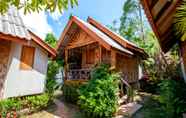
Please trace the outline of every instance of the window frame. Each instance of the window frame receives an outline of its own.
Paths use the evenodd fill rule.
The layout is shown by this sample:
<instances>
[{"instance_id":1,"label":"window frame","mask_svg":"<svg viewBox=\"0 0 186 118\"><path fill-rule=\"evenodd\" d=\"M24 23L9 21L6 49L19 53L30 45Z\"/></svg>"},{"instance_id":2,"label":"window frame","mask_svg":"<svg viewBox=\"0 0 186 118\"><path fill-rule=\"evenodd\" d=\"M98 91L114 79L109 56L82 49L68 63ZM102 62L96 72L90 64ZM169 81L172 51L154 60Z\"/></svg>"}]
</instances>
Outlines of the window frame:
<instances>
[{"instance_id":1,"label":"window frame","mask_svg":"<svg viewBox=\"0 0 186 118\"><path fill-rule=\"evenodd\" d=\"M31 46L23 45L21 50L20 65L19 64L20 70L26 71L29 70L32 70L34 68L35 56L35 49L36 51L35 47ZM32 52L32 58L31 62L32 61L30 65L27 64L30 62L23 63L25 62L25 58L27 57L24 57L28 55L27 54L31 55L30 53ZM29 51L32 50L31 52Z\"/></svg>"}]
</instances>

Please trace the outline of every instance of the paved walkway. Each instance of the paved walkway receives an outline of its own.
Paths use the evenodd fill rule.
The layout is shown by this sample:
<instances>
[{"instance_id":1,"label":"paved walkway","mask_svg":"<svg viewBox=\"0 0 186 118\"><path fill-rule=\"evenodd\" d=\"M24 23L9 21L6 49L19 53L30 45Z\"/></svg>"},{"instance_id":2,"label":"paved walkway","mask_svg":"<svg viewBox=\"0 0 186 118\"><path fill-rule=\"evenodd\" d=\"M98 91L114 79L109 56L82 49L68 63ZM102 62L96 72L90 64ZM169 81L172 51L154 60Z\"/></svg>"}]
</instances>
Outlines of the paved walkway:
<instances>
[{"instance_id":1,"label":"paved walkway","mask_svg":"<svg viewBox=\"0 0 186 118\"><path fill-rule=\"evenodd\" d=\"M54 101L55 104L49 107L48 109L40 111L40 112L32 114L28 116L23 116L20 118L84 118L78 109L78 107L74 105L67 103L64 102L56 99Z\"/></svg>"}]
</instances>

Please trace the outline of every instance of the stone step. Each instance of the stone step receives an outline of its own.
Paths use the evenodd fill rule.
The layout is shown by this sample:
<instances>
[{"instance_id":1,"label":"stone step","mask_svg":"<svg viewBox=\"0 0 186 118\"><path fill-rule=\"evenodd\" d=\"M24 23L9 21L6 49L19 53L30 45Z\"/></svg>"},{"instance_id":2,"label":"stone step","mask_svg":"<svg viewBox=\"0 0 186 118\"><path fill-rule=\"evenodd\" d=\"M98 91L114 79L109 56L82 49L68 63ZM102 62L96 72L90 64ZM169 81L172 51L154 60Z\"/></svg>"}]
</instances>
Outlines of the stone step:
<instances>
[{"instance_id":1,"label":"stone step","mask_svg":"<svg viewBox=\"0 0 186 118\"><path fill-rule=\"evenodd\" d=\"M120 106L117 114L119 115L131 117L132 116L143 106L139 104L138 104L134 102L132 103L125 104Z\"/></svg>"}]
</instances>

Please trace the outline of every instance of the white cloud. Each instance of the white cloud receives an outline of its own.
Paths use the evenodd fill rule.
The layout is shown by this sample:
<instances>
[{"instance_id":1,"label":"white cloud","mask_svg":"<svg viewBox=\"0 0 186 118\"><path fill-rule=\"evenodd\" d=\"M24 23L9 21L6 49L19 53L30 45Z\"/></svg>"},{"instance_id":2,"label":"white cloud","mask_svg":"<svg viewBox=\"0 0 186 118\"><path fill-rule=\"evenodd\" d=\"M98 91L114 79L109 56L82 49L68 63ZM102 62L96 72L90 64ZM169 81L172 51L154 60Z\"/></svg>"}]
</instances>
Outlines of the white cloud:
<instances>
[{"instance_id":1,"label":"white cloud","mask_svg":"<svg viewBox=\"0 0 186 118\"><path fill-rule=\"evenodd\" d=\"M35 33L43 39L44 39L46 35L48 32L52 32L52 27L48 24L47 20L47 16L44 11L40 11L39 13L37 12L27 13L26 16L23 12L23 10L20 10L20 14L22 18L25 25L29 28Z\"/></svg>"},{"instance_id":2,"label":"white cloud","mask_svg":"<svg viewBox=\"0 0 186 118\"><path fill-rule=\"evenodd\" d=\"M52 20L59 21L61 16L62 16L63 12L61 13L57 8L53 13L49 13L52 18L54 19Z\"/></svg>"}]
</instances>

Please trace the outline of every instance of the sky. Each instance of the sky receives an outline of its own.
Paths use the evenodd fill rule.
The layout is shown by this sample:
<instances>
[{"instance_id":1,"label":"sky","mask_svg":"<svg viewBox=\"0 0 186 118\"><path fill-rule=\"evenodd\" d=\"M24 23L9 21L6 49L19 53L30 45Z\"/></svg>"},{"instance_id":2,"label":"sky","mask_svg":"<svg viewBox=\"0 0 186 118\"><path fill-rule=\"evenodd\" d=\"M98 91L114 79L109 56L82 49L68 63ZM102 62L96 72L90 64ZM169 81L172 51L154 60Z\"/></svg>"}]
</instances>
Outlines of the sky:
<instances>
[{"instance_id":1,"label":"sky","mask_svg":"<svg viewBox=\"0 0 186 118\"><path fill-rule=\"evenodd\" d=\"M113 20L118 20L118 22L122 14L122 7L124 3L125 0L78 0L78 6L74 7L75 8L70 8L62 13L58 12L57 9L54 13L50 13L42 11L38 13L33 13L24 15L22 10L20 13L26 26L28 27L39 36L44 39L47 33L52 32L57 38L57 40L60 36L69 19L70 16L73 15L77 16L82 19L86 21L87 17L89 16L93 18L98 21L104 25L107 25L112 24Z\"/></svg>"}]
</instances>

